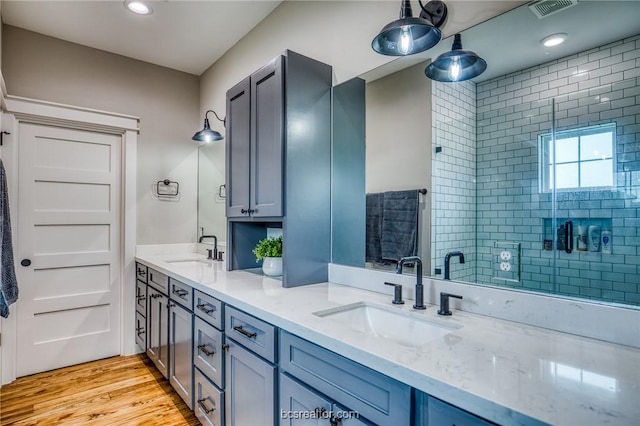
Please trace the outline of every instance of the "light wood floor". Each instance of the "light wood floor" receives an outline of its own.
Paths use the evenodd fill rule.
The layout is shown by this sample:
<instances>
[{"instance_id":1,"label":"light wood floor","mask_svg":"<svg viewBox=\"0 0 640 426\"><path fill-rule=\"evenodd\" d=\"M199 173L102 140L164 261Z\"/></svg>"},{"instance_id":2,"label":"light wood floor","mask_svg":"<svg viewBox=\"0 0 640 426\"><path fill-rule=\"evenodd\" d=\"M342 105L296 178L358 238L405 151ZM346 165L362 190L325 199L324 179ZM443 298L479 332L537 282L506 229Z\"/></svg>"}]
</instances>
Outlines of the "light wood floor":
<instances>
[{"instance_id":1,"label":"light wood floor","mask_svg":"<svg viewBox=\"0 0 640 426\"><path fill-rule=\"evenodd\" d=\"M123 426L138 425L179 426L186 425L195 426L200 424L178 395L172 389L168 381L164 379L144 354L125 357L115 357L20 378L14 382L0 388L0 424L4 426L60 425Z\"/></svg>"}]
</instances>

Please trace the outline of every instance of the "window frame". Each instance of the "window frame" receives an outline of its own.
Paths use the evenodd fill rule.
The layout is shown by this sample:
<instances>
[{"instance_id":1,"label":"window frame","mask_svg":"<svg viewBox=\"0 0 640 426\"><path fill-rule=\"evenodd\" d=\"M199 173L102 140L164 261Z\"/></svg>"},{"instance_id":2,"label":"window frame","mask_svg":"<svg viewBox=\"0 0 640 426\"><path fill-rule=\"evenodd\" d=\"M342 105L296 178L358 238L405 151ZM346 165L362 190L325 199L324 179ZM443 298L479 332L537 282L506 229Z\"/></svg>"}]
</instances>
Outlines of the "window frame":
<instances>
[{"instance_id":1,"label":"window frame","mask_svg":"<svg viewBox=\"0 0 640 426\"><path fill-rule=\"evenodd\" d=\"M602 133L612 133L611 157L605 159L611 159L612 163L611 173L612 175L612 185L594 186L581 186L569 188L554 188L558 192L577 192L586 191L609 190L616 187L617 154L616 150L617 142L617 126L615 122L570 129L555 132L555 138L552 132L541 134L538 135L538 145L539 157L538 161L539 179L539 193L550 193L554 191L553 182L550 182L550 172L552 167L556 168L555 158L553 163L550 162L550 147L554 140L574 137L578 138L578 161L564 162L559 164L578 164L578 186L581 182L580 175L580 165L586 163L598 161L602 161L602 159L580 160L581 137Z\"/></svg>"}]
</instances>

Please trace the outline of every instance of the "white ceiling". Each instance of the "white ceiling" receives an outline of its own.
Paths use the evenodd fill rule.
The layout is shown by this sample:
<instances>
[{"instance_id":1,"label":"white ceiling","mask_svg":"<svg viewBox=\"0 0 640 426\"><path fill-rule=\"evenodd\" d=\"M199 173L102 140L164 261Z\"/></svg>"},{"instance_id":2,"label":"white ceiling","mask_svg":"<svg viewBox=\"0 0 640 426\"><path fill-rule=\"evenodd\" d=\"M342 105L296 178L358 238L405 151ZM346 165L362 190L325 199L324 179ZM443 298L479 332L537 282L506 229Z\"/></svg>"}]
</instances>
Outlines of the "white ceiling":
<instances>
[{"instance_id":1,"label":"white ceiling","mask_svg":"<svg viewBox=\"0 0 640 426\"><path fill-rule=\"evenodd\" d=\"M134 14L125 8L122 0L100 1L91 0L77 1L2 1L2 19L4 23L57 38L197 75L201 74L279 5L283 1L261 0L250 1L246 0L226 1L211 0L191 1L178 0L150 1L154 14L143 16Z\"/></svg>"}]
</instances>

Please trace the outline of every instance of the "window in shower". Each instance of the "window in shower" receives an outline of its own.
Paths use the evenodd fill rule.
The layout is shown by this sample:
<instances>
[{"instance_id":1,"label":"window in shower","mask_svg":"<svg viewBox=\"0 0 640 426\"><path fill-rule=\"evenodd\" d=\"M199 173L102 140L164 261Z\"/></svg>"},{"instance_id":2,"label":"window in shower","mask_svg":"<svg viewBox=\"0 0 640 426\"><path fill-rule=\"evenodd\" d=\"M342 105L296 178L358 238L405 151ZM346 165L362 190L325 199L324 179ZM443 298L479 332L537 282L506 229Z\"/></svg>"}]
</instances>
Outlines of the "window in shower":
<instances>
[{"instance_id":1,"label":"window in shower","mask_svg":"<svg viewBox=\"0 0 640 426\"><path fill-rule=\"evenodd\" d=\"M540 174L541 192L551 192L554 185L554 173L556 190L567 190L574 191L609 188L614 187L616 124L613 123L601 125L561 131L556 131L556 142L554 151L552 133L543 134L538 136L540 151Z\"/></svg>"}]
</instances>

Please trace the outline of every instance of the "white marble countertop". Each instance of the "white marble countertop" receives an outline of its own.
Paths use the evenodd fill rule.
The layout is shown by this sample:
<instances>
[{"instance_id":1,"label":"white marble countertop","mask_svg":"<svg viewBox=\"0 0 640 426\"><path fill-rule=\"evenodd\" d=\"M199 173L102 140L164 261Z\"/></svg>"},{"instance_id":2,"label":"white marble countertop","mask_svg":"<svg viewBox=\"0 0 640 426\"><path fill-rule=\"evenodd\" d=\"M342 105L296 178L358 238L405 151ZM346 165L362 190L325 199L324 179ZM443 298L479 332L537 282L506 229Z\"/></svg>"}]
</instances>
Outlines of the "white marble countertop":
<instances>
[{"instance_id":1,"label":"white marble countertop","mask_svg":"<svg viewBox=\"0 0 640 426\"><path fill-rule=\"evenodd\" d=\"M640 420L640 349L605 342L459 311L448 317L437 316L437 307L431 305L424 311L413 311L411 303L392 305L389 296L342 285L327 283L284 289L279 280L241 271L226 272L222 262L186 266L166 261L179 259L205 259L199 254L170 255L150 255L138 255L137 261L290 332L454 405L501 425L536 424L571 425L637 425ZM365 301L407 311L440 323L451 324L462 327L446 335L427 342L419 347L404 346L380 337L375 338L336 324L332 319L316 317L315 312L361 301Z\"/></svg>"}]
</instances>

